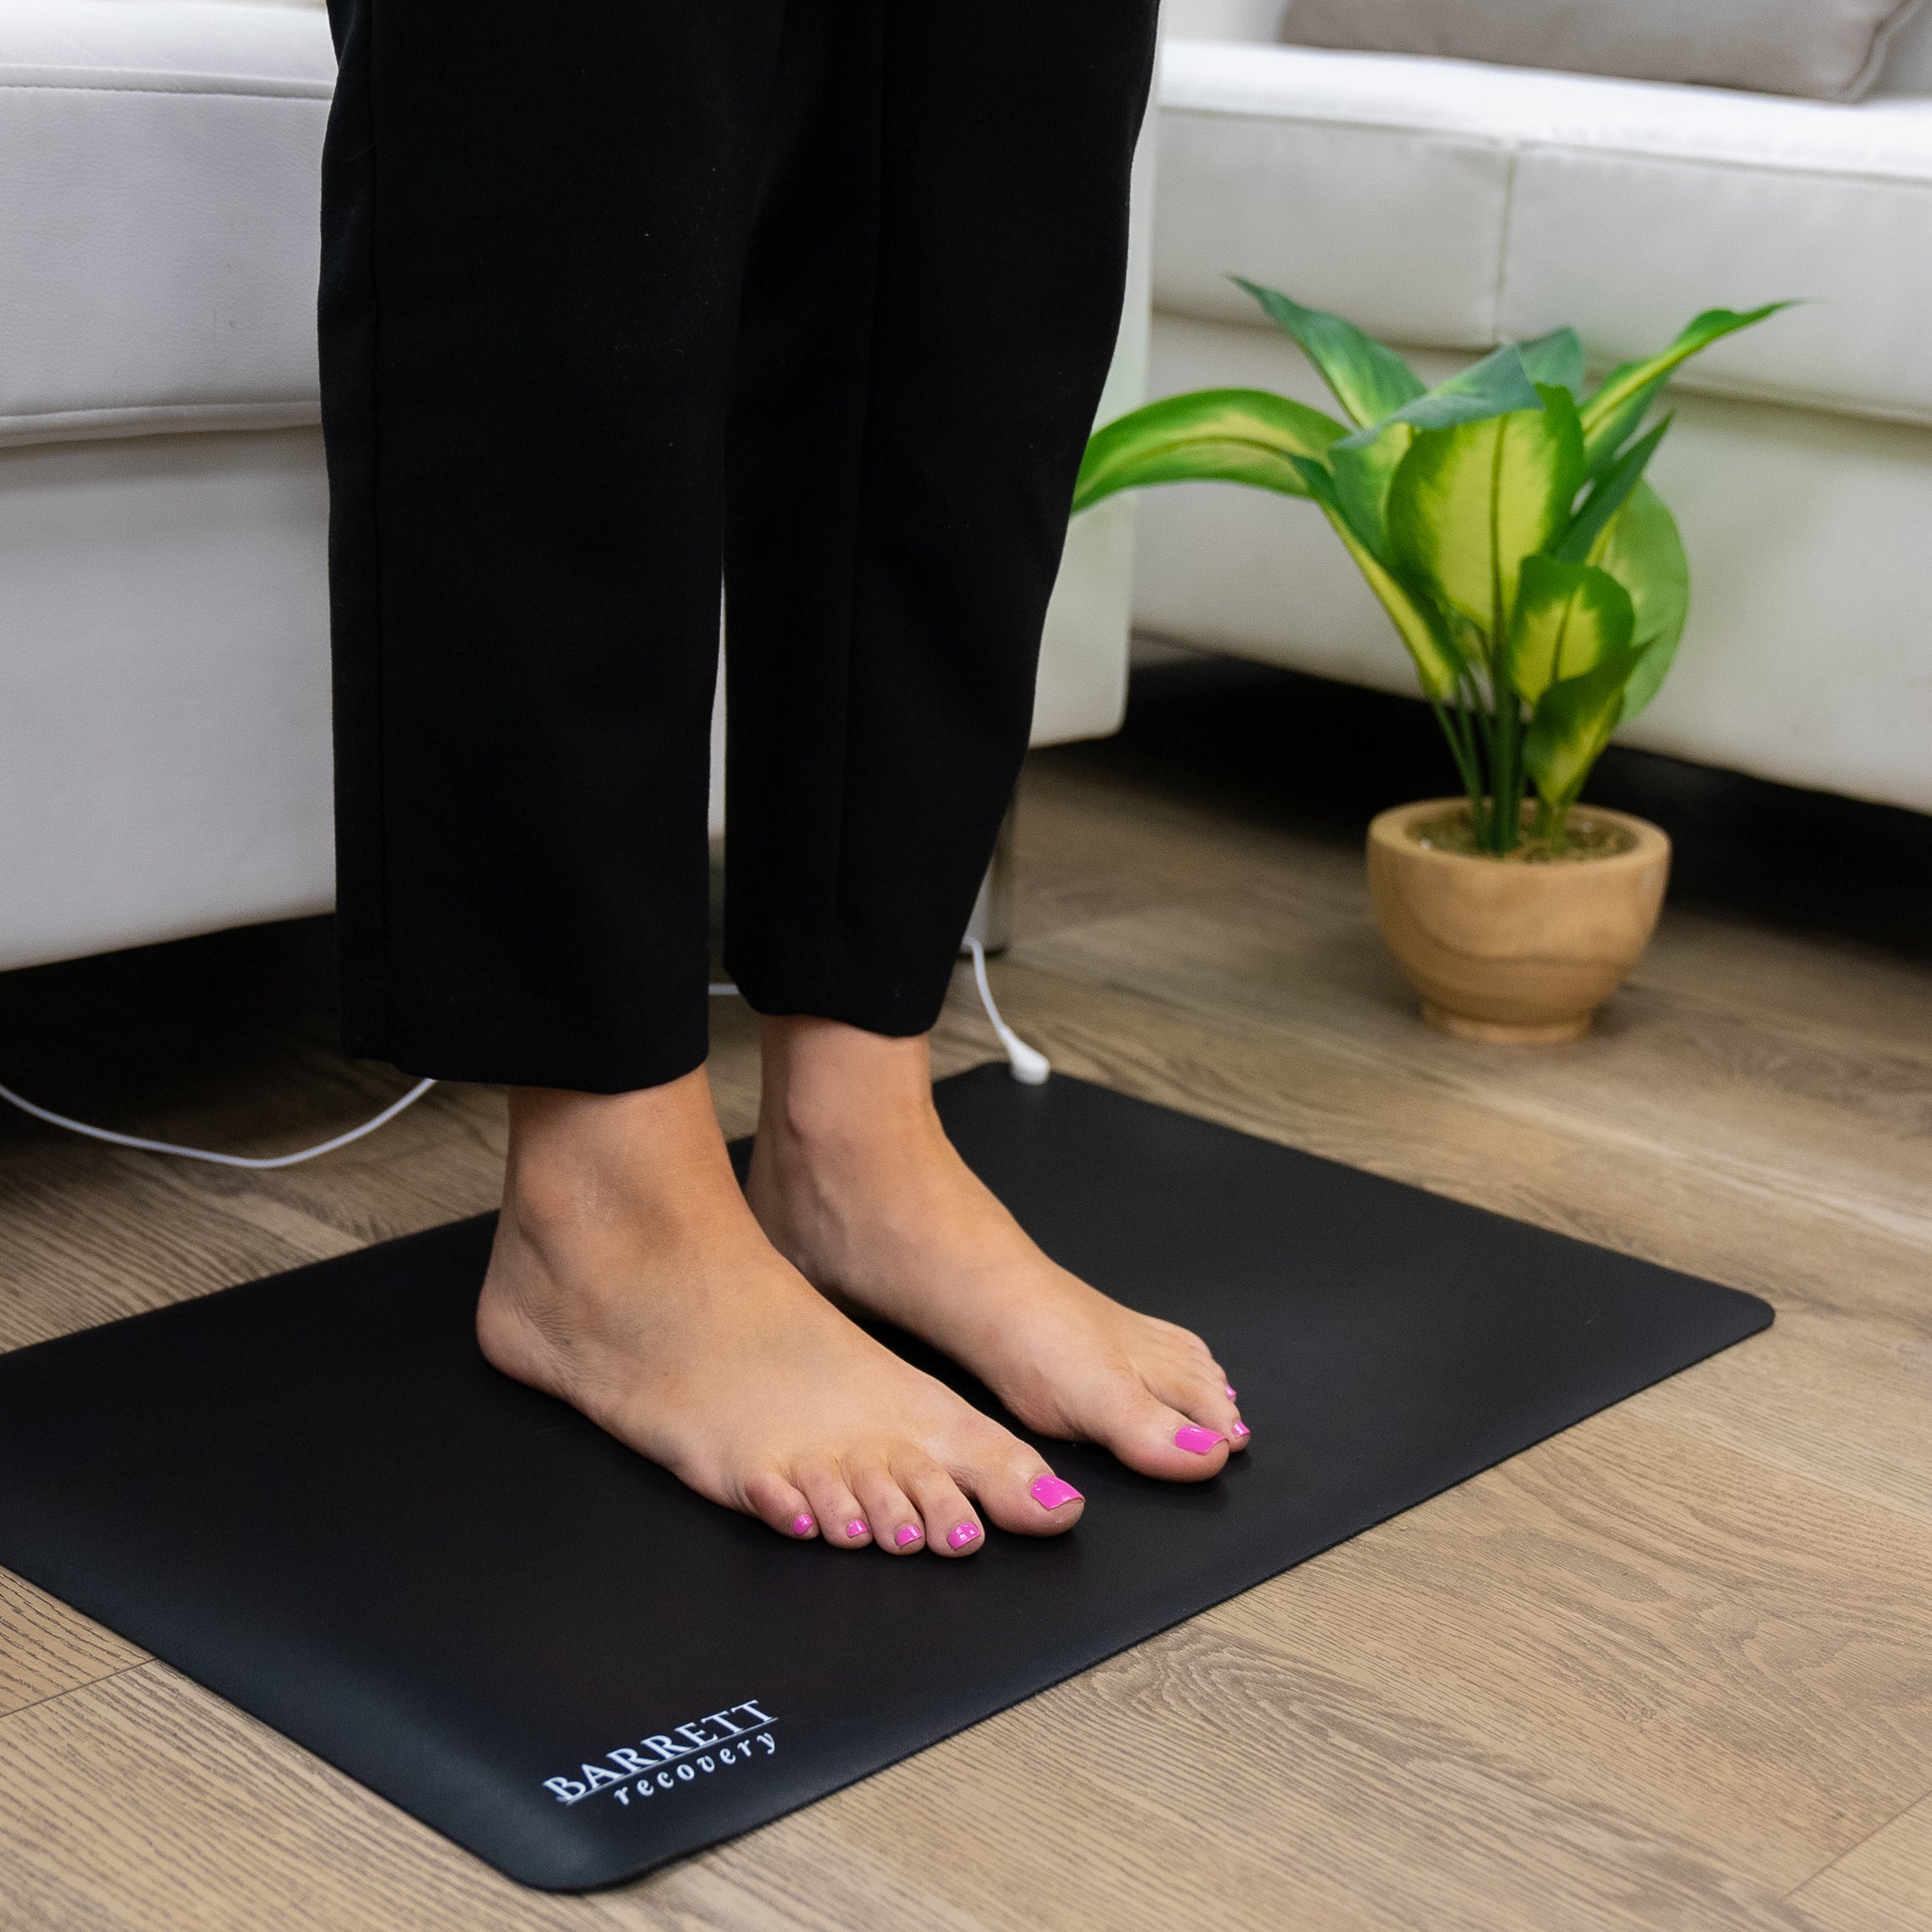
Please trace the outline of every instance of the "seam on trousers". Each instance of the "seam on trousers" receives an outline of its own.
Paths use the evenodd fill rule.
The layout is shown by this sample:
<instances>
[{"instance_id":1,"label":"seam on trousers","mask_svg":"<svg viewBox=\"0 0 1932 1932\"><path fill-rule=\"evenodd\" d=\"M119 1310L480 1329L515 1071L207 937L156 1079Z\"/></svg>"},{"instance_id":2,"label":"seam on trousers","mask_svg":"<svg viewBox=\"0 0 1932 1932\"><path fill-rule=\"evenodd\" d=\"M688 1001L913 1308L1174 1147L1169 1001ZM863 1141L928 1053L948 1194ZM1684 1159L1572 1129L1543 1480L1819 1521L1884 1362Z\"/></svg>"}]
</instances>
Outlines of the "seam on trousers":
<instances>
[{"instance_id":1,"label":"seam on trousers","mask_svg":"<svg viewBox=\"0 0 1932 1932\"><path fill-rule=\"evenodd\" d=\"M846 902L847 830L850 803L855 654L859 627L861 538L873 494L873 452L885 236L890 13L886 7L877 9L877 97L875 168L872 183L872 243L863 405L857 448L857 473L852 506L844 686L831 911L837 944L820 963L821 1004L828 1003L834 990L831 975L845 964L843 917Z\"/></svg>"},{"instance_id":2,"label":"seam on trousers","mask_svg":"<svg viewBox=\"0 0 1932 1932\"><path fill-rule=\"evenodd\" d=\"M368 285L370 311L367 382L369 452L370 527L372 578L371 608L375 655L376 862L382 1039L386 1051L392 1054L395 1046L387 811L390 782L386 727L389 697L384 617L386 579L383 566L381 499L380 487L381 438L379 402L381 319L378 233L380 217L381 145L377 111L376 7L364 0L368 9L369 38L366 67L369 122L370 190L368 236Z\"/></svg>"}]
</instances>

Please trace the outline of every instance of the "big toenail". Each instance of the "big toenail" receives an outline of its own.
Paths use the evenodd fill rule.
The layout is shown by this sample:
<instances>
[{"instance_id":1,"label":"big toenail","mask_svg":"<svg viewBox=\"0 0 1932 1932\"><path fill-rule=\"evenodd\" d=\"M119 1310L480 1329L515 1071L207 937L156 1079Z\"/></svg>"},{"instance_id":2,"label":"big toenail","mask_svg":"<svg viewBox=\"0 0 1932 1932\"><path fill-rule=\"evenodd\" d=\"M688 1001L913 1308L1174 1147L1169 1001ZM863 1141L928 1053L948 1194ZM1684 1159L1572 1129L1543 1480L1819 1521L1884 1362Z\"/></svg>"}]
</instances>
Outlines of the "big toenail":
<instances>
[{"instance_id":1,"label":"big toenail","mask_svg":"<svg viewBox=\"0 0 1932 1932\"><path fill-rule=\"evenodd\" d=\"M1035 1480L1029 1487L1029 1493L1043 1509L1049 1510L1057 1510L1068 1503L1085 1500L1082 1493L1064 1480L1046 1474Z\"/></svg>"},{"instance_id":2,"label":"big toenail","mask_svg":"<svg viewBox=\"0 0 1932 1932\"><path fill-rule=\"evenodd\" d=\"M868 1525L862 1520L855 1520L847 1524L845 1532L849 1539L857 1540L865 1537L868 1533Z\"/></svg>"},{"instance_id":3,"label":"big toenail","mask_svg":"<svg viewBox=\"0 0 1932 1932\"><path fill-rule=\"evenodd\" d=\"M1173 1440L1176 1446L1188 1452L1205 1456L1225 1440L1222 1435L1198 1426L1188 1425L1176 1432Z\"/></svg>"},{"instance_id":4,"label":"big toenail","mask_svg":"<svg viewBox=\"0 0 1932 1932\"><path fill-rule=\"evenodd\" d=\"M795 1536L803 1537L810 1536L816 1527L814 1518L808 1514L800 1514L794 1518L790 1525L791 1531Z\"/></svg>"},{"instance_id":5,"label":"big toenail","mask_svg":"<svg viewBox=\"0 0 1932 1932\"><path fill-rule=\"evenodd\" d=\"M897 1545L903 1548L918 1541L921 1539L922 1531L914 1525L906 1525L899 1529L894 1539Z\"/></svg>"},{"instance_id":6,"label":"big toenail","mask_svg":"<svg viewBox=\"0 0 1932 1932\"><path fill-rule=\"evenodd\" d=\"M977 1525L969 1521L959 1524L950 1533L947 1540L950 1546L956 1550L964 1548L979 1538L982 1533Z\"/></svg>"},{"instance_id":7,"label":"big toenail","mask_svg":"<svg viewBox=\"0 0 1932 1932\"><path fill-rule=\"evenodd\" d=\"M1238 1439L1246 1439L1251 1434L1251 1429L1243 1422L1238 1421L1232 1425L1232 1435Z\"/></svg>"}]
</instances>

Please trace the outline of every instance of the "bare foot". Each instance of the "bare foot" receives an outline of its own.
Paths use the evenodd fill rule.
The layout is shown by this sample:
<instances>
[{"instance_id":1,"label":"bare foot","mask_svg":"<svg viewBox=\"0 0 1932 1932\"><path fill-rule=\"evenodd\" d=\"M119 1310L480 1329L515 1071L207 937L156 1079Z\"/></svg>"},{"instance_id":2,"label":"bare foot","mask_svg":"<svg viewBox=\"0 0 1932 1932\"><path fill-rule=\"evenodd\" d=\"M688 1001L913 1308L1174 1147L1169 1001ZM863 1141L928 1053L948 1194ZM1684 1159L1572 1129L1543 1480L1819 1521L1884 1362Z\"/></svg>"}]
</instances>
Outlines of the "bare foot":
<instances>
[{"instance_id":1,"label":"bare foot","mask_svg":"<svg viewBox=\"0 0 1932 1932\"><path fill-rule=\"evenodd\" d=\"M712 1501L756 1515L782 1534L899 1553L970 1554L984 1542L982 1518L1020 1534L1049 1535L1073 1526L1082 1504L1024 1443L864 1334L774 1252L748 1209L731 1169L702 1070L664 1086L614 1097L515 1089L504 1209L476 1319L482 1350L499 1370L564 1400Z\"/></svg>"},{"instance_id":2,"label":"bare foot","mask_svg":"<svg viewBox=\"0 0 1932 1932\"><path fill-rule=\"evenodd\" d=\"M933 1105L926 1040L887 1039L830 1021L794 1018L767 1020L763 1029L764 1089L748 1196L772 1244L816 1286L918 1334L973 1371L1027 1427L1049 1436L1099 1442L1137 1470L1173 1481L1212 1477L1249 1437L1223 1371L1202 1341L1186 1329L1124 1308L1048 1259L966 1166L945 1136Z\"/></svg>"}]
</instances>

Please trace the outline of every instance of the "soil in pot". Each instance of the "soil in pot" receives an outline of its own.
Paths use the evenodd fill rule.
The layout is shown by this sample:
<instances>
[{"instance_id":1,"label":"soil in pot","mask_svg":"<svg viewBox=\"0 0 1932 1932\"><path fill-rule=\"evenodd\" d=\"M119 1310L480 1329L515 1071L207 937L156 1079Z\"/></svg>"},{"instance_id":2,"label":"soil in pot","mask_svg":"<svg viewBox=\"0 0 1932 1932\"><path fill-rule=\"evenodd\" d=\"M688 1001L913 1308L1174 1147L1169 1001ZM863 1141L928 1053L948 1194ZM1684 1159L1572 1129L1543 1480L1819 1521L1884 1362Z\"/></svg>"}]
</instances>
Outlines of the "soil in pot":
<instances>
[{"instance_id":1,"label":"soil in pot","mask_svg":"<svg viewBox=\"0 0 1932 1932\"><path fill-rule=\"evenodd\" d=\"M1445 815L1420 821L1407 826L1407 836L1423 848L1492 858L1498 862L1523 864L1574 863L1613 857L1634 849L1639 839L1626 826L1595 817L1585 811L1572 810L1562 847L1534 835L1535 808L1525 805L1523 814L1524 836L1511 852L1501 855L1485 852L1477 842L1474 819L1466 803Z\"/></svg>"}]
</instances>

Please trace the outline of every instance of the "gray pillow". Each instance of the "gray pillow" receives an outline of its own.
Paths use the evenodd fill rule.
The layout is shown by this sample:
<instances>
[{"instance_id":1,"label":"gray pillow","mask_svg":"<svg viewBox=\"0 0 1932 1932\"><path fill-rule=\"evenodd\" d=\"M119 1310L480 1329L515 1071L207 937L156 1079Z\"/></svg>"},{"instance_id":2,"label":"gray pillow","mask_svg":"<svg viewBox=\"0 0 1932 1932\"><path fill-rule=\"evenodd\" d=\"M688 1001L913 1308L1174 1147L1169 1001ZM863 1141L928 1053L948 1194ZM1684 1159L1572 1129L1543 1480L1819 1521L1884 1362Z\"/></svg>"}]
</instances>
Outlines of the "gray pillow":
<instances>
[{"instance_id":1,"label":"gray pillow","mask_svg":"<svg viewBox=\"0 0 1932 1932\"><path fill-rule=\"evenodd\" d=\"M1875 80L1890 38L1924 0L1292 0L1282 38L1301 45L1453 57L1636 79L1714 85L1832 101L1857 100Z\"/></svg>"}]
</instances>

